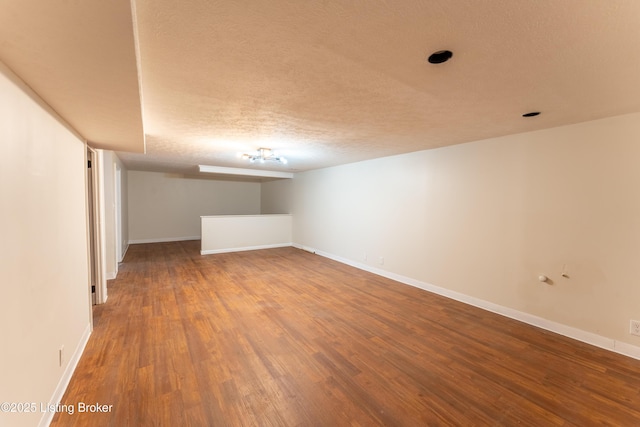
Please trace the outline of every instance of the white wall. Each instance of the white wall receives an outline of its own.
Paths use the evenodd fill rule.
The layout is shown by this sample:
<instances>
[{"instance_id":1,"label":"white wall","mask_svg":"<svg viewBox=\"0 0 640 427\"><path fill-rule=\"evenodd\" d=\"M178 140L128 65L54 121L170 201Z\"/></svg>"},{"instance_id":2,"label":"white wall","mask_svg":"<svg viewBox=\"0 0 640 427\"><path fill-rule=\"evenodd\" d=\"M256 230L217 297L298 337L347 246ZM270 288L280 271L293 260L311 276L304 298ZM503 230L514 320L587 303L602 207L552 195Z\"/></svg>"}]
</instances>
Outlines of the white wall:
<instances>
[{"instance_id":1,"label":"white wall","mask_svg":"<svg viewBox=\"0 0 640 427\"><path fill-rule=\"evenodd\" d=\"M113 167L114 161L114 153L106 150L102 150L101 163L98 170L102 173L103 192L105 237L104 242L104 249L106 278L110 280L115 278L117 274L116 247L115 234L115 179Z\"/></svg>"},{"instance_id":2,"label":"white wall","mask_svg":"<svg viewBox=\"0 0 640 427\"><path fill-rule=\"evenodd\" d=\"M85 146L83 141L71 131L14 75L0 62L0 197L2 201L0 220L2 227L0 249L1 292L0 305L0 324L2 328L2 350L0 354L0 402L50 402L56 392L62 391L75 364L69 361L82 350L90 331L90 321L85 192ZM0 425L33 426L49 414L39 412L30 414L0 413ZM64 345L64 362L59 367L59 348Z\"/></svg>"},{"instance_id":3,"label":"white wall","mask_svg":"<svg viewBox=\"0 0 640 427\"><path fill-rule=\"evenodd\" d=\"M623 343L640 346L640 338L629 335L629 319L640 319L640 166L640 117L638 113L578 124L296 174L294 181L294 242L341 258L466 295ZM538 274L548 274L554 285L539 283Z\"/></svg>"},{"instance_id":4,"label":"white wall","mask_svg":"<svg viewBox=\"0 0 640 427\"><path fill-rule=\"evenodd\" d=\"M107 279L113 279L117 276L119 260L116 255L116 222L117 208L121 209L122 224L118 224L122 230L123 238L121 248L123 255L128 247L128 205L127 172L126 168L114 152L106 150L100 150L102 153L99 170L102 175L105 220L105 270ZM115 172L117 166L122 170L121 195L121 199L119 204L116 200L116 181Z\"/></svg>"},{"instance_id":5,"label":"white wall","mask_svg":"<svg viewBox=\"0 0 640 427\"><path fill-rule=\"evenodd\" d=\"M273 214L271 215L238 215L206 216L201 218L202 231L201 254L210 254L291 246L292 242L292 216L285 214Z\"/></svg>"},{"instance_id":6,"label":"white wall","mask_svg":"<svg viewBox=\"0 0 640 427\"><path fill-rule=\"evenodd\" d=\"M164 241L200 238L200 217L207 215L241 214L248 215L260 213L260 183L254 182L228 181L189 177L173 174L138 171L128 171L128 208L129 238L130 242Z\"/></svg>"},{"instance_id":7,"label":"white wall","mask_svg":"<svg viewBox=\"0 0 640 427\"><path fill-rule=\"evenodd\" d=\"M292 179L278 179L276 180L266 181L261 184L261 214L283 214L291 212L292 198Z\"/></svg>"},{"instance_id":8,"label":"white wall","mask_svg":"<svg viewBox=\"0 0 640 427\"><path fill-rule=\"evenodd\" d=\"M129 243L128 218L128 176L127 169L118 157L114 155L115 164L121 169L121 190L120 211L121 224L120 224L122 236L120 252L122 257L124 257L128 248ZM120 258L118 262L123 261Z\"/></svg>"}]
</instances>

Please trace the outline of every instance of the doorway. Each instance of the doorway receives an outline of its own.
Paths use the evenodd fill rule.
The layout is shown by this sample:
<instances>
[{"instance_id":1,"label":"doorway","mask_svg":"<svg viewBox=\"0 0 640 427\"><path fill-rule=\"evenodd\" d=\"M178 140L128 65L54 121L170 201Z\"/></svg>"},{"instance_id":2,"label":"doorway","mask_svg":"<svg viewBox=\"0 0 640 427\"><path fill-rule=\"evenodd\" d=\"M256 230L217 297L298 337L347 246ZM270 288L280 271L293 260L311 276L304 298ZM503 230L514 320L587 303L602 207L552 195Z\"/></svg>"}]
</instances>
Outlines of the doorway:
<instances>
[{"instance_id":1,"label":"doorway","mask_svg":"<svg viewBox=\"0 0 640 427\"><path fill-rule=\"evenodd\" d=\"M116 275L118 270L118 263L123 262L122 228L122 170L116 162L114 165L115 189L114 193L115 203L115 226L116 248Z\"/></svg>"},{"instance_id":2,"label":"doorway","mask_svg":"<svg viewBox=\"0 0 640 427\"><path fill-rule=\"evenodd\" d=\"M96 225L94 187L95 178L93 173L95 164L95 153L89 147L87 150L87 174L86 178L87 182L87 205L89 248L89 283L91 295L91 301L92 305L96 305L96 300L97 270Z\"/></svg>"},{"instance_id":3,"label":"doorway","mask_svg":"<svg viewBox=\"0 0 640 427\"><path fill-rule=\"evenodd\" d=\"M86 178L87 186L87 213L89 273L89 285L92 305L104 303L105 299L104 280L105 274L103 270L102 245L103 237L102 230L103 216L100 211L101 203L101 197L99 169L99 165L100 161L98 152L87 146L86 170L87 172Z\"/></svg>"}]
</instances>

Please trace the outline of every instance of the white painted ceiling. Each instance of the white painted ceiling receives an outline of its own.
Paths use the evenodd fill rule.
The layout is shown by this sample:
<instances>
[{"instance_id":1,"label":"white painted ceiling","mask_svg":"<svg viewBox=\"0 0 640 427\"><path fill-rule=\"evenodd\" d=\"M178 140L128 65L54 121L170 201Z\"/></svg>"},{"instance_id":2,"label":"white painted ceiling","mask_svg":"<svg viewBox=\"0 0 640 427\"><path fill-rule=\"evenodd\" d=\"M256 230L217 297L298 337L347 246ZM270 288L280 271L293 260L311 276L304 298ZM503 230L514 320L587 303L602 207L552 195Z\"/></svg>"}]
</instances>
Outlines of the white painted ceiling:
<instances>
[{"instance_id":1,"label":"white painted ceiling","mask_svg":"<svg viewBox=\"0 0 640 427\"><path fill-rule=\"evenodd\" d=\"M130 169L191 173L200 165L301 171L640 111L640 0L329 0L320 2L296 0L213 1L209 0L122 0L0 0L0 58L96 147L114 149ZM288 158L289 164L249 165L236 154L267 147ZM446 48L454 52L452 60L434 66L426 61L430 53ZM528 111L542 111L541 116L525 119L520 116Z\"/></svg>"}]
</instances>

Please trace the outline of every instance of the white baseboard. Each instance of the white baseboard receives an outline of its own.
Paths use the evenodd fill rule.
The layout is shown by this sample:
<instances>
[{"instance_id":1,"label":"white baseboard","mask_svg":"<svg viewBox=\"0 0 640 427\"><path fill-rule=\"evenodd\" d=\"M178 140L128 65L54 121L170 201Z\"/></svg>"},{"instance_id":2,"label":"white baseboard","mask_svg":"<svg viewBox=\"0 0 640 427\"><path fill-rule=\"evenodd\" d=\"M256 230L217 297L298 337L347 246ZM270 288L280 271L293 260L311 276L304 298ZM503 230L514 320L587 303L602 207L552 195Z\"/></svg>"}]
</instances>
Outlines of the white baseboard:
<instances>
[{"instance_id":1,"label":"white baseboard","mask_svg":"<svg viewBox=\"0 0 640 427\"><path fill-rule=\"evenodd\" d=\"M619 341L614 341L614 351L621 354L640 360L640 347L634 345Z\"/></svg>"},{"instance_id":2,"label":"white baseboard","mask_svg":"<svg viewBox=\"0 0 640 427\"><path fill-rule=\"evenodd\" d=\"M84 332L63 373L49 402L49 405L55 406L59 404L67 388L73 374L76 368L91 335L91 326L89 323ZM48 427L56 413L52 411L45 411L38 425L40 427Z\"/></svg>"},{"instance_id":3,"label":"white baseboard","mask_svg":"<svg viewBox=\"0 0 640 427\"><path fill-rule=\"evenodd\" d=\"M170 242L183 241L200 240L202 236L198 236L176 237L159 238L147 239L143 239L129 240L127 244L134 244L155 243Z\"/></svg>"},{"instance_id":4,"label":"white baseboard","mask_svg":"<svg viewBox=\"0 0 640 427\"><path fill-rule=\"evenodd\" d=\"M118 262L118 263L122 263L123 262L130 245L127 243L123 252L121 256L121 258Z\"/></svg>"},{"instance_id":5,"label":"white baseboard","mask_svg":"<svg viewBox=\"0 0 640 427\"><path fill-rule=\"evenodd\" d=\"M244 251L256 250L276 248L293 246L292 243L283 243L279 244L275 244L254 246L234 248L230 248L209 250L201 250L201 255L217 254Z\"/></svg>"},{"instance_id":6,"label":"white baseboard","mask_svg":"<svg viewBox=\"0 0 640 427\"><path fill-rule=\"evenodd\" d=\"M640 347L585 331L507 307L424 282L377 268L345 258L298 244L293 242L292 246L342 263L405 284L412 286L464 303L501 315L589 344L636 359L640 360Z\"/></svg>"}]
</instances>

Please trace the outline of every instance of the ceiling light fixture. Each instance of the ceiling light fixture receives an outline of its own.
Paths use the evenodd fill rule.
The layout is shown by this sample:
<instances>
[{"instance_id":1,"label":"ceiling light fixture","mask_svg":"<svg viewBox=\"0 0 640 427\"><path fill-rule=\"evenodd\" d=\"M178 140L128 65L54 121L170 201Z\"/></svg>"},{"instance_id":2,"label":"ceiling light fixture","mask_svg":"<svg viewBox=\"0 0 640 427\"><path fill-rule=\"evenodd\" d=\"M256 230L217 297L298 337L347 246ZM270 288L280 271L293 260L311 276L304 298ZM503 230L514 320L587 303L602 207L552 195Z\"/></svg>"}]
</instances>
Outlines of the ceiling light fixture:
<instances>
[{"instance_id":1,"label":"ceiling light fixture","mask_svg":"<svg viewBox=\"0 0 640 427\"><path fill-rule=\"evenodd\" d=\"M453 55L452 51L446 50L443 50L432 53L428 58L428 62L432 64L438 64L443 63L449 60Z\"/></svg>"},{"instance_id":2,"label":"ceiling light fixture","mask_svg":"<svg viewBox=\"0 0 640 427\"><path fill-rule=\"evenodd\" d=\"M284 164L287 164L287 159L281 156L278 156L273 153L271 149L267 148L259 148L257 152L253 154L242 154L242 158L247 160L251 163L259 162L260 163L264 163L268 161L273 161Z\"/></svg>"},{"instance_id":3,"label":"ceiling light fixture","mask_svg":"<svg viewBox=\"0 0 640 427\"><path fill-rule=\"evenodd\" d=\"M523 114L522 117L534 117L539 115L540 114L542 113L536 111L535 112L531 112Z\"/></svg>"}]
</instances>

